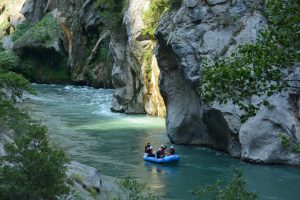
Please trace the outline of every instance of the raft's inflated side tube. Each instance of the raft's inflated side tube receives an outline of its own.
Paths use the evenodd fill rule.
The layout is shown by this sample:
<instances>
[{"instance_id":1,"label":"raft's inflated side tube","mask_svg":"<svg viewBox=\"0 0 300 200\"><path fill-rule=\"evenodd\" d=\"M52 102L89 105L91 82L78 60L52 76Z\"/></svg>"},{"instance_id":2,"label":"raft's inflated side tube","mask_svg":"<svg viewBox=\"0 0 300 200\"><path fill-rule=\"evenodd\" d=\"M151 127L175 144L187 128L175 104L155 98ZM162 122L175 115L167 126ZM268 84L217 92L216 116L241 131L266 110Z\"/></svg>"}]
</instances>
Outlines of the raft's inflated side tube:
<instances>
[{"instance_id":1,"label":"raft's inflated side tube","mask_svg":"<svg viewBox=\"0 0 300 200\"><path fill-rule=\"evenodd\" d=\"M144 154L143 159L146 161L160 163L166 163L175 162L180 160L180 156L175 154L175 155L166 156L162 158L151 157L147 157L147 154Z\"/></svg>"}]
</instances>

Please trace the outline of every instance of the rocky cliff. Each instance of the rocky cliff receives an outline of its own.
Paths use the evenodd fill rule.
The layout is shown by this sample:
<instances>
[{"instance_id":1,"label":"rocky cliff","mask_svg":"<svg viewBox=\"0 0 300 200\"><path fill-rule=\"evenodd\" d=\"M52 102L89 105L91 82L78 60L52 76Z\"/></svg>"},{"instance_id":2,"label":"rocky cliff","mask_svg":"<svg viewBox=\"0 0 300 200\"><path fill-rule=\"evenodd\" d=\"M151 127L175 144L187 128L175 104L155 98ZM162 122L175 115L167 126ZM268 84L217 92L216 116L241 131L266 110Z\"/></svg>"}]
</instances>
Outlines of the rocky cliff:
<instances>
[{"instance_id":1,"label":"rocky cliff","mask_svg":"<svg viewBox=\"0 0 300 200\"><path fill-rule=\"evenodd\" d=\"M70 83L87 85L104 88L116 88L112 103L112 111L139 114L146 114L161 116L165 116L165 106L158 87L158 79L159 71L153 51L155 43L140 33L143 27L142 13L148 8L150 1L144 1L132 0L128 2L124 0L116 1L80 0L72 1L62 0L28 0L19 3L24 5L19 7L21 14L26 21L17 28L12 34L8 34L11 39L11 47L21 57L22 63L15 71L22 73L35 82L46 83Z\"/></svg>"},{"instance_id":2,"label":"rocky cliff","mask_svg":"<svg viewBox=\"0 0 300 200\"><path fill-rule=\"evenodd\" d=\"M147 113L152 115L163 116L165 115L165 106L158 87L158 79L159 71L153 50L155 43L141 33L144 26L142 17L145 10L148 9L150 1L148 0L130 0L128 8L124 16L124 22L127 32L125 40L113 40L110 44L111 52L113 52L114 62L112 74L113 82L116 89L112 102L112 110L117 112L134 113Z\"/></svg>"},{"instance_id":3,"label":"rocky cliff","mask_svg":"<svg viewBox=\"0 0 300 200\"><path fill-rule=\"evenodd\" d=\"M136 114L141 113L163 116L167 113L166 120L167 132L171 141L177 144L198 145L206 146L227 152L232 156L253 162L300 164L300 156L282 148L279 134L284 133L292 136L296 142L300 137L299 94L292 89L270 97L270 106L261 108L257 115L242 124L239 119L243 112L232 104L221 105L216 103L204 104L198 91L201 64L205 58L215 59L229 55L240 44L255 42L261 28L268 25L263 15L263 1L245 0L184 0L180 9L176 11L169 11L162 16L156 33L157 42L142 34L143 25L143 14L149 7L150 0L140 0L118 1L112 9L106 1L90 0L27 0L21 10L27 20L9 38L12 22L5 33L10 42L4 42L3 46L8 49L12 47L22 58L22 65L16 70L28 75L32 80L40 82L69 82L107 88L116 88L111 107L112 111ZM298 66L295 72L289 75L300 79ZM21 15L20 21L24 20ZM253 97L252 101L258 100ZM155 46L155 57L153 52Z\"/></svg>"},{"instance_id":4,"label":"rocky cliff","mask_svg":"<svg viewBox=\"0 0 300 200\"><path fill-rule=\"evenodd\" d=\"M270 98L271 105L267 107L262 107L256 116L241 124L239 120L242 112L232 104L220 105L216 103L209 105L204 104L197 92L199 86L201 62L206 58L214 59L228 55L239 44L250 43L256 40L260 29L268 24L262 14L262 1L224 0L208 0L204 1L194 0L185 0L179 11L166 14L161 19L156 35L158 42L156 55L161 72L159 80L159 86L167 108L167 130L170 140L177 144L202 145L229 152L231 156L254 162L300 164L300 155L282 149L279 133L296 134L300 139L299 117L300 117L298 108L299 100L291 90L281 94L275 95ZM299 74L295 72L296 77Z\"/></svg>"}]
</instances>

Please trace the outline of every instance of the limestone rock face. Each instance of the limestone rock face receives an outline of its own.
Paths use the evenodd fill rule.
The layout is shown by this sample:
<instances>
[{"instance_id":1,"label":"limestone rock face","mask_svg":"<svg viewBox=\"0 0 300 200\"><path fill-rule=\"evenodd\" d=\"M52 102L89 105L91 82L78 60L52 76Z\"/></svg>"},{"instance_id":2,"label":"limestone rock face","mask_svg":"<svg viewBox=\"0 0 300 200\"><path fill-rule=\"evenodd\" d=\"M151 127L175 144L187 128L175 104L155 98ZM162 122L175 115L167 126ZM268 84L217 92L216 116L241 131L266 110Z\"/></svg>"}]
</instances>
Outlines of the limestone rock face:
<instances>
[{"instance_id":1,"label":"limestone rock face","mask_svg":"<svg viewBox=\"0 0 300 200\"><path fill-rule=\"evenodd\" d=\"M158 39L158 44L156 54L161 71L160 82L160 88L167 106L167 128L170 139L176 143L205 145L229 152L236 157L240 156L239 130L240 126L236 121L240 120L238 114L229 107L223 108L217 105L213 106L203 105L201 99L197 94L197 89L199 84L201 61L205 58L209 58L213 59L226 55L238 44L255 41L260 27L264 25L264 19L259 12L249 13L245 1L207 1L207 3L199 1L187 0L176 13L170 13L164 16L161 20L156 35Z\"/></svg>"},{"instance_id":2,"label":"limestone rock face","mask_svg":"<svg viewBox=\"0 0 300 200\"><path fill-rule=\"evenodd\" d=\"M228 55L238 44L250 43L255 41L261 28L267 25L261 13L261 1L229 1L225 0L207 1L186 0L178 11L169 13L161 18L156 35L158 42L156 53L157 60L161 71L159 86L167 108L167 131L171 141L178 144L188 144L208 146L228 152L234 157L241 157L246 160L276 163L289 163L298 162L294 154L287 153L281 148L280 139L277 132L283 128L275 127L279 120L271 122L272 115L283 116L268 107L269 117L266 112L260 113L254 118L244 124L240 124L240 117L243 113L231 103L220 105L216 103L205 105L202 101L197 91L199 83L201 63L204 58L215 59ZM288 119L293 115L287 111L292 109L286 103L286 106L278 104L278 109L287 113L285 122L279 122L284 126L291 128L292 124L297 124L295 120Z\"/></svg>"},{"instance_id":3,"label":"limestone rock face","mask_svg":"<svg viewBox=\"0 0 300 200\"><path fill-rule=\"evenodd\" d=\"M34 24L39 22L47 13L52 12L54 15L64 36L60 39L63 41L64 49L67 55L67 60L65 64L67 70L69 70L71 81L77 84L83 84L97 87L108 88L112 88L112 83L110 75L112 69L107 61L108 59L108 48L109 38L102 35L106 35L104 31L104 20L94 6L94 1L88 0L89 1L81 0L72 1L50 0L27 0L23 6L21 13L22 12L28 21ZM101 57L99 51L103 52L107 50L105 58Z\"/></svg>"},{"instance_id":4,"label":"limestone rock face","mask_svg":"<svg viewBox=\"0 0 300 200\"><path fill-rule=\"evenodd\" d=\"M11 49L13 45L10 35L16 28L19 24L20 24L25 20L24 16L20 12L20 11L25 0L19 0L13 1L7 0L4 0L0 1L0 20L1 24L0 37L2 40L2 47L7 50Z\"/></svg>"},{"instance_id":5,"label":"limestone rock face","mask_svg":"<svg viewBox=\"0 0 300 200\"><path fill-rule=\"evenodd\" d=\"M116 112L135 113L146 113L152 115L165 116L165 106L158 87L158 83L159 69L155 57L153 54L154 42L142 35L142 28L144 27L142 17L144 11L148 8L150 1L148 0L130 0L128 9L125 14L124 21L127 33L124 41L124 35L123 39L117 38L111 41L110 48L114 59L112 77L113 83L116 90L112 102L112 110ZM144 56L150 56L150 61L148 64ZM147 68L152 69L147 71Z\"/></svg>"},{"instance_id":6,"label":"limestone rock face","mask_svg":"<svg viewBox=\"0 0 300 200\"><path fill-rule=\"evenodd\" d=\"M297 142L300 137L300 114L299 110L300 106L300 93L289 88L289 90L273 96L269 98L270 106L266 107L262 107L256 116L250 119L244 124L242 126L240 130L240 139L242 147L242 159L257 162L276 163L280 163L300 165L300 155L287 150L282 147L281 140L278 134L287 134L293 138L293 142ZM291 76L297 81L300 76L300 67L299 65ZM299 87L299 83L295 86Z\"/></svg>"}]
</instances>

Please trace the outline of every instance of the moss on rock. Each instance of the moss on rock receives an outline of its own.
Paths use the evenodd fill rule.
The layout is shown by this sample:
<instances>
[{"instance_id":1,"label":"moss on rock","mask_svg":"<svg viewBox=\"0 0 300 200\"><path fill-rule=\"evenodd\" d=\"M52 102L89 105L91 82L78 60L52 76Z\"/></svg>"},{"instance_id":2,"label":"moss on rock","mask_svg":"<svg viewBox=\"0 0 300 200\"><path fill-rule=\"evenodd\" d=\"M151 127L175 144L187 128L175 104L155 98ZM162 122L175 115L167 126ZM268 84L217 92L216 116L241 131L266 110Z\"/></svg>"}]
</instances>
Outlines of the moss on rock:
<instances>
[{"instance_id":1,"label":"moss on rock","mask_svg":"<svg viewBox=\"0 0 300 200\"><path fill-rule=\"evenodd\" d=\"M55 48L55 43L57 42L58 38L61 38L62 34L62 32L56 20L52 15L53 14L47 14L46 16L42 18L42 20L27 30L24 35L18 38L14 38L18 40L16 40L14 46L15 51L19 51L25 48Z\"/></svg>"},{"instance_id":2,"label":"moss on rock","mask_svg":"<svg viewBox=\"0 0 300 200\"><path fill-rule=\"evenodd\" d=\"M61 29L59 25L56 20L51 13L50 13L43 17L41 21L33 25L29 23L25 23L17 27L16 32L12 35L15 42L13 49L21 58L21 64L17 66L14 70L21 73L34 82L43 83L67 83L70 79L70 75L67 56L64 49L63 42L63 34Z\"/></svg>"}]
</instances>

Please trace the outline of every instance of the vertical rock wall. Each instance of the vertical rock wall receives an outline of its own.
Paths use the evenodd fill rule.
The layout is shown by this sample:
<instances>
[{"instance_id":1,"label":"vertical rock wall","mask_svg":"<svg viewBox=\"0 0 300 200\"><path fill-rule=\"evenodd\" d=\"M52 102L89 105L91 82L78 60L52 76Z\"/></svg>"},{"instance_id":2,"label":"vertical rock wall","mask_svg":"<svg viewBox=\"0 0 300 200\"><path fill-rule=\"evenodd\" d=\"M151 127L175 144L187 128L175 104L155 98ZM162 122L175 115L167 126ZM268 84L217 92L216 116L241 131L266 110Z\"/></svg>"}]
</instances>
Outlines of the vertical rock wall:
<instances>
[{"instance_id":1,"label":"vertical rock wall","mask_svg":"<svg viewBox=\"0 0 300 200\"><path fill-rule=\"evenodd\" d=\"M170 140L178 144L189 144L207 146L228 152L234 157L240 157L245 160L258 162L300 164L300 156L283 149L280 141L279 132L290 134L293 129L299 139L299 112L294 112L290 103L291 93L287 92L271 98L272 106L260 110L257 116L249 120L245 124L241 124L239 120L242 113L238 108L230 103L223 105L216 104L204 105L198 93L199 81L201 77L200 71L201 63L205 58L214 59L228 55L237 45L254 42L259 34L259 30L266 25L266 20L262 15L263 1L225 0L213 1L185 0L182 6L177 12L169 13L161 18L156 35L158 42L156 53L157 60L161 71L159 86L167 108L167 130ZM298 105L299 99L293 105Z\"/></svg>"},{"instance_id":2,"label":"vertical rock wall","mask_svg":"<svg viewBox=\"0 0 300 200\"><path fill-rule=\"evenodd\" d=\"M22 11L21 11L29 22L33 24L38 23L46 14L51 12L59 24L64 36L58 39L63 40L64 48L68 62L66 65L69 69L71 82L78 84L90 85L90 86L106 88L112 88L111 73L112 68L110 66L108 55L109 34L106 33L105 21L101 14L95 5L94 6L95 1L87 0L27 0L23 6ZM106 54L104 58L102 53Z\"/></svg>"},{"instance_id":3,"label":"vertical rock wall","mask_svg":"<svg viewBox=\"0 0 300 200\"><path fill-rule=\"evenodd\" d=\"M39 1L35 0L27 0L23 7L22 12L28 21L34 24L40 22L46 14L51 12L56 19L63 34L58 40L62 40L68 61L67 66L69 67L71 82L79 84L90 85L95 87L110 88L115 87L116 91L112 101L112 111L139 114L137 113L161 116L165 116L165 106L158 87L158 83L159 69L153 51L155 43L141 34L143 23L142 17L144 11L148 8L150 1L134 0L129 1L129 5L124 18L124 23L116 29L110 29L109 23L114 23L107 20L101 10L106 8L99 7L95 0L43 0Z\"/></svg>"},{"instance_id":4,"label":"vertical rock wall","mask_svg":"<svg viewBox=\"0 0 300 200\"><path fill-rule=\"evenodd\" d=\"M116 112L135 113L146 113L151 115L164 116L165 114L165 106L158 87L158 81L159 69L157 65L156 59L153 53L153 49L155 45L155 42L146 37L141 33L143 26L143 12L148 8L150 1L140 0L130 0L128 9L125 14L124 18L124 22L127 32L126 40L113 40L110 45L112 51L114 56L113 72L112 75L113 83L116 89L112 103L112 110ZM150 62L145 59L146 55L150 57ZM148 67L150 70L146 71Z\"/></svg>"}]
</instances>

